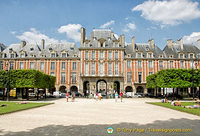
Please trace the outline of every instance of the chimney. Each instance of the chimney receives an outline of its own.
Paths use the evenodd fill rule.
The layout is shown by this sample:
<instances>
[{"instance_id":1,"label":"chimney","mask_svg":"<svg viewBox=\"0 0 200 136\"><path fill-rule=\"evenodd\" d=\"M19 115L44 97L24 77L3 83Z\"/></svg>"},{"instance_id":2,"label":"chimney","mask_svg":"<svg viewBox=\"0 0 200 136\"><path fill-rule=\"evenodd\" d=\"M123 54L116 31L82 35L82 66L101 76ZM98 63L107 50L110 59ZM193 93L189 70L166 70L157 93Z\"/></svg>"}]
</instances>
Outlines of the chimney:
<instances>
[{"instance_id":1,"label":"chimney","mask_svg":"<svg viewBox=\"0 0 200 136\"><path fill-rule=\"evenodd\" d=\"M198 39L197 42L198 47L200 50L200 39Z\"/></svg>"},{"instance_id":2,"label":"chimney","mask_svg":"<svg viewBox=\"0 0 200 136\"><path fill-rule=\"evenodd\" d=\"M173 41L170 39L168 39L167 42L167 46L172 49Z\"/></svg>"},{"instance_id":3,"label":"chimney","mask_svg":"<svg viewBox=\"0 0 200 136\"><path fill-rule=\"evenodd\" d=\"M183 50L183 41L181 37L179 40L177 40L178 45L180 46L181 50Z\"/></svg>"},{"instance_id":4,"label":"chimney","mask_svg":"<svg viewBox=\"0 0 200 136\"><path fill-rule=\"evenodd\" d=\"M26 42L25 41L21 41L21 48L23 48L26 44Z\"/></svg>"},{"instance_id":5,"label":"chimney","mask_svg":"<svg viewBox=\"0 0 200 136\"><path fill-rule=\"evenodd\" d=\"M112 31L111 33L111 39L115 38L114 37L114 33Z\"/></svg>"},{"instance_id":6,"label":"chimney","mask_svg":"<svg viewBox=\"0 0 200 136\"><path fill-rule=\"evenodd\" d=\"M81 47L85 46L83 45L85 40L85 28L81 27L81 39L80 43Z\"/></svg>"},{"instance_id":7,"label":"chimney","mask_svg":"<svg viewBox=\"0 0 200 136\"><path fill-rule=\"evenodd\" d=\"M135 50L135 37L133 35L132 39L132 43L133 51Z\"/></svg>"},{"instance_id":8,"label":"chimney","mask_svg":"<svg viewBox=\"0 0 200 136\"><path fill-rule=\"evenodd\" d=\"M123 48L125 45L125 39L124 35L120 35L120 43Z\"/></svg>"},{"instance_id":9,"label":"chimney","mask_svg":"<svg viewBox=\"0 0 200 136\"><path fill-rule=\"evenodd\" d=\"M41 41L41 49L45 50L44 49L45 47L45 40L43 38Z\"/></svg>"},{"instance_id":10,"label":"chimney","mask_svg":"<svg viewBox=\"0 0 200 136\"><path fill-rule=\"evenodd\" d=\"M156 48L155 47L154 39L152 39L148 41L148 43L152 48Z\"/></svg>"}]
</instances>

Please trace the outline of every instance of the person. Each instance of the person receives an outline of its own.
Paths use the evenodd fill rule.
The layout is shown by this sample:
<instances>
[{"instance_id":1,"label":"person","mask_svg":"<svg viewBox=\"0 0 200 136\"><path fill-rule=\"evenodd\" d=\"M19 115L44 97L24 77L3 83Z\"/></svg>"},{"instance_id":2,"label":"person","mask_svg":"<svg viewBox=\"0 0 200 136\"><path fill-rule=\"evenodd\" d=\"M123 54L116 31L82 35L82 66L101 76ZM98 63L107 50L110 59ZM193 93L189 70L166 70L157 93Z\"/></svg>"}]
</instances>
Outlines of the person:
<instances>
[{"instance_id":1,"label":"person","mask_svg":"<svg viewBox=\"0 0 200 136\"><path fill-rule=\"evenodd\" d=\"M181 103L178 98L177 102L177 106L181 106Z\"/></svg>"},{"instance_id":2,"label":"person","mask_svg":"<svg viewBox=\"0 0 200 136\"><path fill-rule=\"evenodd\" d=\"M121 103L123 98L123 93L121 91L120 95Z\"/></svg>"},{"instance_id":3,"label":"person","mask_svg":"<svg viewBox=\"0 0 200 136\"><path fill-rule=\"evenodd\" d=\"M167 103L168 103L167 97L166 96L164 102Z\"/></svg>"},{"instance_id":4,"label":"person","mask_svg":"<svg viewBox=\"0 0 200 136\"><path fill-rule=\"evenodd\" d=\"M118 93L116 91L115 93L115 102L117 102L118 97Z\"/></svg>"},{"instance_id":5,"label":"person","mask_svg":"<svg viewBox=\"0 0 200 136\"><path fill-rule=\"evenodd\" d=\"M98 93L97 91L95 96L96 102L98 99Z\"/></svg>"},{"instance_id":6,"label":"person","mask_svg":"<svg viewBox=\"0 0 200 136\"><path fill-rule=\"evenodd\" d=\"M72 100L74 103L75 99L75 94L73 90L72 95Z\"/></svg>"},{"instance_id":7,"label":"person","mask_svg":"<svg viewBox=\"0 0 200 136\"><path fill-rule=\"evenodd\" d=\"M68 103L69 94L67 91L66 96L66 100Z\"/></svg>"},{"instance_id":8,"label":"person","mask_svg":"<svg viewBox=\"0 0 200 136\"><path fill-rule=\"evenodd\" d=\"M176 105L174 101L173 99L171 102L172 107L173 106L177 106Z\"/></svg>"},{"instance_id":9,"label":"person","mask_svg":"<svg viewBox=\"0 0 200 136\"><path fill-rule=\"evenodd\" d=\"M86 96L88 99L89 92L90 91L86 90Z\"/></svg>"},{"instance_id":10,"label":"person","mask_svg":"<svg viewBox=\"0 0 200 136\"><path fill-rule=\"evenodd\" d=\"M101 102L101 93L99 93L99 99Z\"/></svg>"}]
</instances>

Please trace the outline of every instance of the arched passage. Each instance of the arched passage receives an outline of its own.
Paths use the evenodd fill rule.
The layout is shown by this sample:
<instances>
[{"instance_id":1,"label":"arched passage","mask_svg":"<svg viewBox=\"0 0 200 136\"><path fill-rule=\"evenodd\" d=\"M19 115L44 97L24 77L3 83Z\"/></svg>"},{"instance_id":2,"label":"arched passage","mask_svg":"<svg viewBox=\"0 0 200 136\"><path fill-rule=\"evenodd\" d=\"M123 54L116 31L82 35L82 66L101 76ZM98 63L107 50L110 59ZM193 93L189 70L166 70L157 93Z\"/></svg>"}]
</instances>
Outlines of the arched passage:
<instances>
[{"instance_id":1,"label":"arched passage","mask_svg":"<svg viewBox=\"0 0 200 136\"><path fill-rule=\"evenodd\" d=\"M66 93L66 86L60 86L59 91L62 93Z\"/></svg>"},{"instance_id":2,"label":"arched passage","mask_svg":"<svg viewBox=\"0 0 200 136\"><path fill-rule=\"evenodd\" d=\"M120 94L120 82L119 81L115 81L114 84L114 90L117 91L118 94Z\"/></svg>"},{"instance_id":3,"label":"arched passage","mask_svg":"<svg viewBox=\"0 0 200 136\"><path fill-rule=\"evenodd\" d=\"M87 89L89 94L90 89L90 86L89 81L85 81L83 84L83 90L84 96L88 95L87 93Z\"/></svg>"},{"instance_id":4,"label":"arched passage","mask_svg":"<svg viewBox=\"0 0 200 136\"><path fill-rule=\"evenodd\" d=\"M125 89L125 92L133 92L133 88L131 86L127 86Z\"/></svg>"},{"instance_id":5,"label":"arched passage","mask_svg":"<svg viewBox=\"0 0 200 136\"><path fill-rule=\"evenodd\" d=\"M96 92L99 92L103 95L107 95L107 82L103 79L101 79L97 81L96 84Z\"/></svg>"},{"instance_id":6,"label":"arched passage","mask_svg":"<svg viewBox=\"0 0 200 136\"><path fill-rule=\"evenodd\" d=\"M75 86L71 86L70 89L71 94L73 92L78 92L78 88Z\"/></svg>"},{"instance_id":7,"label":"arched passage","mask_svg":"<svg viewBox=\"0 0 200 136\"><path fill-rule=\"evenodd\" d=\"M136 92L139 93L144 93L144 88L142 86L138 86Z\"/></svg>"}]
</instances>

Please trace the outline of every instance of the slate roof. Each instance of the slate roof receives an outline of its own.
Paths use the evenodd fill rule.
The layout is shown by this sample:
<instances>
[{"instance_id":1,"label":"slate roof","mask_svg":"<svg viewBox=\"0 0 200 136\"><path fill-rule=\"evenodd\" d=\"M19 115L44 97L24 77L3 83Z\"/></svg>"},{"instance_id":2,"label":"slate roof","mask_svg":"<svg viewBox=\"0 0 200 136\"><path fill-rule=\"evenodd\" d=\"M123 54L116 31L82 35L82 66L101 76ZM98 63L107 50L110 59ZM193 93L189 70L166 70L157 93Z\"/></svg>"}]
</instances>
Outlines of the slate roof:
<instances>
[{"instance_id":1,"label":"slate roof","mask_svg":"<svg viewBox=\"0 0 200 136\"><path fill-rule=\"evenodd\" d=\"M6 50L6 46L4 44L0 43L0 52L2 52L5 48Z\"/></svg>"}]
</instances>

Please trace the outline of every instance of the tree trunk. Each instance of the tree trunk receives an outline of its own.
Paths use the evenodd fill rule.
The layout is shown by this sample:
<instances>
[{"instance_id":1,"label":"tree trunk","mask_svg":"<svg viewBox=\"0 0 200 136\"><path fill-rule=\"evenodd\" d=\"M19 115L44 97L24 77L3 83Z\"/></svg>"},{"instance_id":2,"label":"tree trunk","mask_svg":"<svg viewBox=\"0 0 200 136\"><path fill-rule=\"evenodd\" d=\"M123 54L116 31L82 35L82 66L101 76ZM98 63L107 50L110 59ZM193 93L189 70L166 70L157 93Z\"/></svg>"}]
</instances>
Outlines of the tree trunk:
<instances>
[{"instance_id":1,"label":"tree trunk","mask_svg":"<svg viewBox=\"0 0 200 136\"><path fill-rule=\"evenodd\" d=\"M174 98L174 87L173 89L173 100Z\"/></svg>"}]
</instances>

